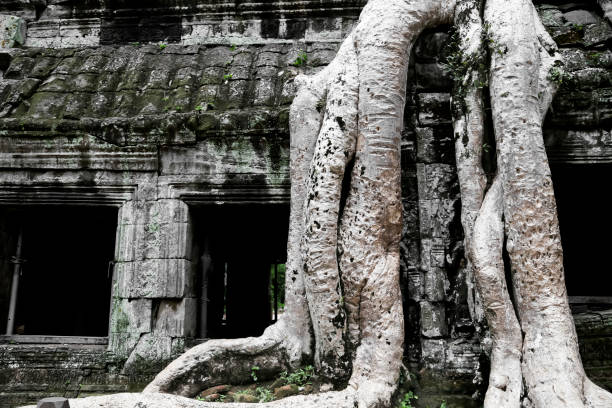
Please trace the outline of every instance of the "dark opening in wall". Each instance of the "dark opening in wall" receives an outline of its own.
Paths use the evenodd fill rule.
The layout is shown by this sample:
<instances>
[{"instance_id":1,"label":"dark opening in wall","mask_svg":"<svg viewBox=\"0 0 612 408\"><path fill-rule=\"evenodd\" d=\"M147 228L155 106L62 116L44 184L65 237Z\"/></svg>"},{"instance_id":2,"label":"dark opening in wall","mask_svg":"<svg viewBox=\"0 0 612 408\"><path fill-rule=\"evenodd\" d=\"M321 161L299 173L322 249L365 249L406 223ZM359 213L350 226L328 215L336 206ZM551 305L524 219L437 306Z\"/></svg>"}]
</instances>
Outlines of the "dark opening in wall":
<instances>
[{"instance_id":1,"label":"dark opening in wall","mask_svg":"<svg viewBox=\"0 0 612 408\"><path fill-rule=\"evenodd\" d=\"M569 297L608 297L612 299L612 265L610 258L612 243L611 234L612 230L611 193L612 164L588 164L582 165L556 164L551 166L554 187L557 204L564 256L564 262L567 288Z\"/></svg>"},{"instance_id":2,"label":"dark opening in wall","mask_svg":"<svg viewBox=\"0 0 612 408\"><path fill-rule=\"evenodd\" d=\"M210 205L191 208L195 227L194 256L198 261L199 292L200 304L199 311L198 338L234 338L260 335L274 319L275 291L277 310L281 313L284 300L284 268L288 230L289 210L287 205ZM279 276L275 280L275 272Z\"/></svg>"},{"instance_id":3,"label":"dark opening in wall","mask_svg":"<svg viewBox=\"0 0 612 408\"><path fill-rule=\"evenodd\" d=\"M117 209L112 207L29 206L25 207L0 207L0 292L1 333L21 335L82 336L104 337L108 335L111 288L117 218ZM13 333L8 332L11 304L14 303ZM10 290L16 285L17 291ZM15 275L16 265L19 271Z\"/></svg>"}]
</instances>

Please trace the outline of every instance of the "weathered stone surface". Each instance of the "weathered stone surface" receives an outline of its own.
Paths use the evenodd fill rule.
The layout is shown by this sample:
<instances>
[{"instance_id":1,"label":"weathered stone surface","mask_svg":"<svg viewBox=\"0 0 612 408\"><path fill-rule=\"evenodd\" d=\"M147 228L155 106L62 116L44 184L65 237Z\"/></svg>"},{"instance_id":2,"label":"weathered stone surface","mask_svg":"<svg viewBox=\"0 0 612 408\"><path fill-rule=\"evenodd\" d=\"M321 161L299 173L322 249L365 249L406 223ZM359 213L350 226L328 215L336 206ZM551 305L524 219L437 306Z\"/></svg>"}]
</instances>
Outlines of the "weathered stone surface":
<instances>
[{"instance_id":1,"label":"weathered stone surface","mask_svg":"<svg viewBox=\"0 0 612 408\"><path fill-rule=\"evenodd\" d=\"M195 333L197 321L197 299L193 298L184 298L179 300L171 299L158 301L159 303L155 320L153 324L153 330L155 333L164 334L171 337L195 337Z\"/></svg>"},{"instance_id":2,"label":"weathered stone surface","mask_svg":"<svg viewBox=\"0 0 612 408\"><path fill-rule=\"evenodd\" d=\"M446 124L451 124L450 98L450 94L446 93L420 93L418 96L418 121L421 126L428 126Z\"/></svg>"},{"instance_id":3,"label":"weathered stone surface","mask_svg":"<svg viewBox=\"0 0 612 408\"><path fill-rule=\"evenodd\" d=\"M156 373L160 370L172 359L184 351L184 343L166 335L153 333L146 333L141 336L122 369L122 373L128 375L135 375L145 373Z\"/></svg>"},{"instance_id":4,"label":"weathered stone surface","mask_svg":"<svg viewBox=\"0 0 612 408\"><path fill-rule=\"evenodd\" d=\"M545 9L541 9L540 13L540 17L542 22L545 26L562 26L565 22L564 16L562 12L555 8L547 8Z\"/></svg>"},{"instance_id":5,"label":"weathered stone surface","mask_svg":"<svg viewBox=\"0 0 612 408\"><path fill-rule=\"evenodd\" d=\"M26 38L27 26L25 21L20 17L12 15L0 14L0 49L12 48L14 47L24 45Z\"/></svg>"},{"instance_id":6,"label":"weathered stone surface","mask_svg":"<svg viewBox=\"0 0 612 408\"><path fill-rule=\"evenodd\" d=\"M421 323L421 331L423 336L429 338L436 338L446 336L448 332L446 321L445 309L443 304L424 301L420 303L421 309L421 313L420 317Z\"/></svg>"},{"instance_id":7,"label":"weathered stone surface","mask_svg":"<svg viewBox=\"0 0 612 408\"><path fill-rule=\"evenodd\" d=\"M128 298L178 298L187 297L193 294L193 284L191 271L193 266L190 261L183 259L148 259L139 261L127 262L119 262L116 264L115 271L117 278L117 292L121 297Z\"/></svg>"},{"instance_id":8,"label":"weathered stone surface","mask_svg":"<svg viewBox=\"0 0 612 408\"><path fill-rule=\"evenodd\" d=\"M271 29L255 19L238 26L230 13L221 21L209 21L205 15L181 17L181 38L171 37L179 44L132 44L117 35L133 25L84 17L84 9L71 8L70 21L63 18L68 8L47 7L36 22L32 4L22 1L16 14L31 21L26 44L48 47L93 46L79 49L19 49L0 54L0 160L3 168L0 201L41 203L42 198L59 203L126 203L121 210L117 243L116 295L122 310L111 323L110 356L126 358L138 347L129 363L135 377L141 364L153 373L153 365L181 348L192 328L189 323L194 294L189 282L194 264L179 266L177 257L188 261L189 211L183 198L216 202L287 202L288 159L287 108L295 92L294 75L312 71L332 60L339 40L348 32L358 13L359 5L332 6L331 17L284 17L286 25ZM465 295L458 266L461 256L454 157L448 106L449 78L440 71L446 33L433 30L422 36L416 43L408 89L405 135L402 140L404 224L402 246L402 284L406 287L407 347L412 362L420 362L432 372L445 374L438 384L467 383L443 380L455 375L471 381L480 351L465 320ZM569 72L547 121L547 149L551 162L595 163L611 161L610 132L612 106L609 71L612 66L608 28L600 22L583 24L575 19L594 17L582 4L556 4L539 7L545 24L565 48L561 48ZM127 378L107 375L121 370L122 363L106 366L79 350L60 358L46 349L29 347L27 353L0 347L0 362L11 367L0 371L1 388L15 397L9 401L0 396L0 407L10 407L48 395L40 384L47 383L56 395L77 395L78 377L66 388L67 366L90 379L83 386L89 393L127 391ZM610 350L601 337L586 338L593 325L587 324L581 332L586 369L600 384L610 384L602 351ZM292 65L301 48L308 54L308 65L300 67ZM445 389L427 401L452 400L450 395L461 391ZM121 46L97 46L102 38L120 41ZM270 12L277 17L294 6L288 3ZM135 42L149 31L145 24L135 34ZM86 375L88 361L95 361L92 377ZM445 313L445 328L432 318ZM306 43L289 44L297 37L307 39ZM121 10L132 19L137 11ZM154 13L170 13L162 6ZM5 13L7 2L1 2L0 9Z\"/></svg>"},{"instance_id":9,"label":"weathered stone surface","mask_svg":"<svg viewBox=\"0 0 612 408\"><path fill-rule=\"evenodd\" d=\"M607 21L601 21L596 24L588 26L584 30L584 44L588 47L597 45L602 44L612 38L612 29Z\"/></svg>"},{"instance_id":10,"label":"weathered stone surface","mask_svg":"<svg viewBox=\"0 0 612 408\"><path fill-rule=\"evenodd\" d=\"M596 15L589 11L585 10L573 10L563 14L563 18L569 23L583 26L590 24L597 24L600 20Z\"/></svg>"},{"instance_id":11,"label":"weathered stone surface","mask_svg":"<svg viewBox=\"0 0 612 408\"><path fill-rule=\"evenodd\" d=\"M68 400L68 399L60 397L48 397L50 398L45 398L39 401L37 405L37 408L69 408L70 406Z\"/></svg>"}]
</instances>

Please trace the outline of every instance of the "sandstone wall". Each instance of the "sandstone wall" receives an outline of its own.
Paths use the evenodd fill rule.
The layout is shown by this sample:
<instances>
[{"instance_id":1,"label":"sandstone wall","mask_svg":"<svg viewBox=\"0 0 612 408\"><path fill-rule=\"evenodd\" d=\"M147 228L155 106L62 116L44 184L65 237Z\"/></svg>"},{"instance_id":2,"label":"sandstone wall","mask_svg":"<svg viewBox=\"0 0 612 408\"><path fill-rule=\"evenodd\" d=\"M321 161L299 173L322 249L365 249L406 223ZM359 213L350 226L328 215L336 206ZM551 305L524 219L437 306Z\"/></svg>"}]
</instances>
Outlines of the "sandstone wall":
<instances>
[{"instance_id":1,"label":"sandstone wall","mask_svg":"<svg viewBox=\"0 0 612 408\"><path fill-rule=\"evenodd\" d=\"M0 12L20 17L27 28L22 48L0 48L0 205L69 204L111 205L119 208L110 330L108 344L62 346L15 343L14 339L2 338L0 346L0 407L14 406L49 394L70 396L138 389L166 362L194 342L197 301L192 208L215 203L240 205L288 203L288 109L295 91L291 79L299 73L313 72L331 61L340 42L355 21L364 1L311 1L284 3L257 3L198 1L151 2L146 9L130 9L127 1L88 2L11 0L0 4ZM401 272L404 290L407 338L407 363L418 376L420 403L433 406L445 400L453 407L473 407L487 370L480 340L469 313L459 212L460 205L448 100L453 80L443 67L448 26L423 34L413 50L402 143L404 223ZM612 31L593 3L538 4L544 22L562 48L569 70L544 128L550 162L594 165L612 162L612 139L610 135ZM577 316L586 369L601 384L612 387L611 332L609 319L597 319L590 313ZM15 42L21 26L17 25L10 37Z\"/></svg>"}]
</instances>

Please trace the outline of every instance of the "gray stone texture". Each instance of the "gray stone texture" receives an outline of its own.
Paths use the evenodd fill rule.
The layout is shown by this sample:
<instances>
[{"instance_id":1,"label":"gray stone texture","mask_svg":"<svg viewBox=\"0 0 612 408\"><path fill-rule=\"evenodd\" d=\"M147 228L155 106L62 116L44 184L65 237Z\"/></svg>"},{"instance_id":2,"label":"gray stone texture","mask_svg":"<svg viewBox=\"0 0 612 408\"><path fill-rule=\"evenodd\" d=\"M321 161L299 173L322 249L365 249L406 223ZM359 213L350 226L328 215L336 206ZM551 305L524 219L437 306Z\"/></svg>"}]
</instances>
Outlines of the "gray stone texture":
<instances>
[{"instance_id":1,"label":"gray stone texture","mask_svg":"<svg viewBox=\"0 0 612 408\"><path fill-rule=\"evenodd\" d=\"M41 400L37 403L37 408L70 408L69 402L66 398L58 397L48 397L50 398L45 398Z\"/></svg>"},{"instance_id":2,"label":"gray stone texture","mask_svg":"<svg viewBox=\"0 0 612 408\"><path fill-rule=\"evenodd\" d=\"M287 2L263 21L259 3L242 4L241 12L251 12L254 18L238 29L236 7L228 7L219 19L210 19L214 4L200 14L187 6L179 12L169 7L156 9L157 17L179 23L181 36L171 41L141 41L149 33L129 31L147 24L118 24L99 1L88 2L88 9L50 1L38 14L30 1L8 0L0 5L0 14L10 14L29 22L25 48L0 51L0 204L99 204L119 206L111 318L108 348L0 344L0 408L11 407L50 395L80 396L140 389L164 363L194 342L196 301L193 225L189 205L218 204L288 203L288 108L296 90L292 80L299 72L314 72L333 58L340 40L348 33L365 1L349 2L341 7L332 1L316 2L328 15L314 17ZM402 147L402 198L404 221L401 246L401 272L406 320L406 348L410 370L419 373L419 401L433 406L443 398L453 407L477 407L468 395L476 391L482 348L467 309L463 247L449 100L453 80L444 67L444 46L449 35L441 29L425 32L416 44L410 66ZM537 4L544 23L561 47L567 71L544 127L547 150L551 163L612 163L612 53L608 48L612 29L590 6ZM586 371L599 383L610 387L610 320L606 311L604 318L587 313L576 317ZM308 63L300 66L293 65L300 50L307 53ZM139 10L122 10L127 17L135 18ZM290 10L296 18L279 17Z\"/></svg>"},{"instance_id":3,"label":"gray stone texture","mask_svg":"<svg viewBox=\"0 0 612 408\"><path fill-rule=\"evenodd\" d=\"M0 49L6 49L20 46L25 44L27 29L26 22L21 18L14 15L0 14Z\"/></svg>"}]
</instances>

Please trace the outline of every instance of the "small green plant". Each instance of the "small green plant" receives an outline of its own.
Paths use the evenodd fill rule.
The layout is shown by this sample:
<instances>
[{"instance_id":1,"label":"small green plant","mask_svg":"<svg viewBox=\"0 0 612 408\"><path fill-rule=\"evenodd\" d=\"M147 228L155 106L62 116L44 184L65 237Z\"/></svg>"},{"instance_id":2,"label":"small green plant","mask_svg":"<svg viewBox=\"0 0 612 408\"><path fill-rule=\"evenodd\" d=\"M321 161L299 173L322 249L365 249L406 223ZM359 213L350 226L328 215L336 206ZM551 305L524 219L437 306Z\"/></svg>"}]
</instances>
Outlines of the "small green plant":
<instances>
[{"instance_id":1,"label":"small green plant","mask_svg":"<svg viewBox=\"0 0 612 408\"><path fill-rule=\"evenodd\" d=\"M307 55L305 51L299 51L296 60L294 61L292 65L297 66L302 66L306 64L308 60L308 59Z\"/></svg>"},{"instance_id":2,"label":"small green plant","mask_svg":"<svg viewBox=\"0 0 612 408\"><path fill-rule=\"evenodd\" d=\"M177 105L177 106L174 107L175 111L177 111L177 112L182 110L183 109L182 106Z\"/></svg>"},{"instance_id":3,"label":"small green plant","mask_svg":"<svg viewBox=\"0 0 612 408\"><path fill-rule=\"evenodd\" d=\"M167 44L163 43L158 43L160 44L158 46L160 50L164 50L167 46Z\"/></svg>"},{"instance_id":4,"label":"small green plant","mask_svg":"<svg viewBox=\"0 0 612 408\"><path fill-rule=\"evenodd\" d=\"M440 408L447 408L447 405L445 401L442 401L441 406L440 404Z\"/></svg>"},{"instance_id":5,"label":"small green plant","mask_svg":"<svg viewBox=\"0 0 612 408\"><path fill-rule=\"evenodd\" d=\"M314 375L314 367L310 365L306 366L297 370L292 373L285 371L281 373L280 378L287 384L294 384L300 386L310 384L311 380Z\"/></svg>"},{"instance_id":6,"label":"small green plant","mask_svg":"<svg viewBox=\"0 0 612 408\"><path fill-rule=\"evenodd\" d=\"M255 391L256 396L259 400L260 403L265 402L269 402L274 400L274 396L271 390L265 387L257 387Z\"/></svg>"},{"instance_id":7,"label":"small green plant","mask_svg":"<svg viewBox=\"0 0 612 408\"><path fill-rule=\"evenodd\" d=\"M164 96L162 99L163 102L167 102L169 99L169 97L168 96Z\"/></svg>"},{"instance_id":8,"label":"small green plant","mask_svg":"<svg viewBox=\"0 0 612 408\"><path fill-rule=\"evenodd\" d=\"M548 78L551 81L556 83L560 86L567 78L567 77L565 73L561 68L557 66L553 66L549 71Z\"/></svg>"},{"instance_id":9,"label":"small green plant","mask_svg":"<svg viewBox=\"0 0 612 408\"><path fill-rule=\"evenodd\" d=\"M223 77L224 80L227 81L231 79L232 79L233 75L230 73L226 74Z\"/></svg>"},{"instance_id":10,"label":"small green plant","mask_svg":"<svg viewBox=\"0 0 612 408\"><path fill-rule=\"evenodd\" d=\"M195 106L194 110L198 112L202 111L205 108L201 105L196 105L198 106Z\"/></svg>"},{"instance_id":11,"label":"small green plant","mask_svg":"<svg viewBox=\"0 0 612 408\"><path fill-rule=\"evenodd\" d=\"M598 65L602 62L601 61L602 54L598 52L592 52L588 54L587 53L587 57L593 64Z\"/></svg>"},{"instance_id":12,"label":"small green plant","mask_svg":"<svg viewBox=\"0 0 612 408\"><path fill-rule=\"evenodd\" d=\"M413 393L413 391L409 391L408 393L404 394L404 396L398 407L399 408L415 408L412 404L413 400L417 400L418 396Z\"/></svg>"},{"instance_id":13,"label":"small green plant","mask_svg":"<svg viewBox=\"0 0 612 408\"><path fill-rule=\"evenodd\" d=\"M251 393L249 389L242 389L244 390L239 390L234 392L234 395L251 395Z\"/></svg>"},{"instance_id":14,"label":"small green plant","mask_svg":"<svg viewBox=\"0 0 612 408\"><path fill-rule=\"evenodd\" d=\"M231 44L230 49L231 51L235 51L237 48L236 44Z\"/></svg>"},{"instance_id":15,"label":"small green plant","mask_svg":"<svg viewBox=\"0 0 612 408\"><path fill-rule=\"evenodd\" d=\"M258 366L254 366L252 367L251 368L251 377L255 383L256 382L258 381L257 373L260 369L260 367Z\"/></svg>"},{"instance_id":16,"label":"small green plant","mask_svg":"<svg viewBox=\"0 0 612 408\"><path fill-rule=\"evenodd\" d=\"M578 32L582 32L584 30L584 26L580 24L572 24L572 30Z\"/></svg>"},{"instance_id":17,"label":"small green plant","mask_svg":"<svg viewBox=\"0 0 612 408\"><path fill-rule=\"evenodd\" d=\"M140 42L132 42L131 45L135 46L139 46L140 44Z\"/></svg>"}]
</instances>

